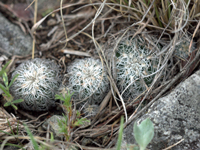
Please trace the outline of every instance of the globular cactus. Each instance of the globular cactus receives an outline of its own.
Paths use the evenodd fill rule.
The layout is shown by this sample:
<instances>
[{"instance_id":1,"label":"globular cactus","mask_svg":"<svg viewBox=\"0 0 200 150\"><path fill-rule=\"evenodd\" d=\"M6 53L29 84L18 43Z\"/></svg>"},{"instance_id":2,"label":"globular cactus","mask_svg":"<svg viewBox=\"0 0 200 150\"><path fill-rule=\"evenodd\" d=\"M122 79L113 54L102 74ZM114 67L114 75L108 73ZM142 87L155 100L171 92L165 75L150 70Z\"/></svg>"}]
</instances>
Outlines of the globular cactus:
<instances>
[{"instance_id":1,"label":"globular cactus","mask_svg":"<svg viewBox=\"0 0 200 150\"><path fill-rule=\"evenodd\" d=\"M10 89L15 99L23 99L24 101L20 104L24 109L38 111L44 111L49 109L55 103L54 101L54 97L61 83L60 72L59 74L60 70L59 67L53 62L45 59L35 58L36 59L29 60L19 65L13 73L12 76L13 78L16 74L20 74L19 75L13 84Z\"/></svg>"},{"instance_id":2,"label":"globular cactus","mask_svg":"<svg viewBox=\"0 0 200 150\"><path fill-rule=\"evenodd\" d=\"M150 85L153 80L154 76L154 75L151 76L156 70L158 62L158 58L155 56L154 51L149 49L148 46L143 39L144 38L135 38L133 39L127 39L119 43L118 48L116 52L116 71L117 75L116 76L117 86L124 99L134 98L146 90L148 85ZM149 76L147 75L151 75L149 77L145 77L145 76ZM130 86L128 85L131 84ZM128 88L126 87L129 86Z\"/></svg>"},{"instance_id":3,"label":"globular cactus","mask_svg":"<svg viewBox=\"0 0 200 150\"><path fill-rule=\"evenodd\" d=\"M101 103L101 102L106 95L107 91L109 87L109 83L106 72L105 68L102 65L101 61L97 59L90 58L86 58L84 59L77 59L67 68L69 79L68 85L67 88L69 89L70 93L74 92L73 96L72 97L76 102L77 103L82 101L87 100L88 104L97 104Z\"/></svg>"}]
</instances>

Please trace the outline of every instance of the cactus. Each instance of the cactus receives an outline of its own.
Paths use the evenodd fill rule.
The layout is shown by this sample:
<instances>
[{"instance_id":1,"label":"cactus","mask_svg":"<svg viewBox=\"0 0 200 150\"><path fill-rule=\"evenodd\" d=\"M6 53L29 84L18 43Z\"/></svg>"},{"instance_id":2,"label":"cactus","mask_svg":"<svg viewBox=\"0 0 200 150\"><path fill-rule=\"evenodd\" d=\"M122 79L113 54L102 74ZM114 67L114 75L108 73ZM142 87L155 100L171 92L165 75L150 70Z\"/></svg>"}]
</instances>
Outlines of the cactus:
<instances>
[{"instance_id":1,"label":"cactus","mask_svg":"<svg viewBox=\"0 0 200 150\"><path fill-rule=\"evenodd\" d=\"M118 49L116 52L116 68L117 74L116 79L118 88L121 93L125 90L126 91L122 94L123 98L127 99L130 98L134 98L146 90L147 86L150 85L153 80L154 76L146 77L144 79L144 76L150 75L154 72L155 72L157 68L158 60L152 50L148 49L149 45L147 45L143 38L139 37L132 39L123 41L118 45ZM131 83L132 83L128 89L127 86Z\"/></svg>"},{"instance_id":2,"label":"cactus","mask_svg":"<svg viewBox=\"0 0 200 150\"><path fill-rule=\"evenodd\" d=\"M61 81L60 75L59 74L60 70L58 66L53 62L48 60L37 58L36 58L32 60L29 60L19 65L16 69L12 74L12 78L13 77L17 74L19 74L15 81L11 87L11 92L16 99L24 99L24 101L20 104L24 109L38 111L43 111L48 110L53 104L54 106L54 97L60 85Z\"/></svg>"},{"instance_id":3,"label":"cactus","mask_svg":"<svg viewBox=\"0 0 200 150\"><path fill-rule=\"evenodd\" d=\"M103 68L101 61L97 59L90 58L86 58L84 59L77 59L66 69L68 69L69 81L68 86L67 86L70 91L70 93L74 92L73 96L72 96L74 100L78 100L76 101L78 102L86 100L90 104L99 104L103 99L109 87L109 83L106 72L105 73L105 68Z\"/></svg>"}]
</instances>

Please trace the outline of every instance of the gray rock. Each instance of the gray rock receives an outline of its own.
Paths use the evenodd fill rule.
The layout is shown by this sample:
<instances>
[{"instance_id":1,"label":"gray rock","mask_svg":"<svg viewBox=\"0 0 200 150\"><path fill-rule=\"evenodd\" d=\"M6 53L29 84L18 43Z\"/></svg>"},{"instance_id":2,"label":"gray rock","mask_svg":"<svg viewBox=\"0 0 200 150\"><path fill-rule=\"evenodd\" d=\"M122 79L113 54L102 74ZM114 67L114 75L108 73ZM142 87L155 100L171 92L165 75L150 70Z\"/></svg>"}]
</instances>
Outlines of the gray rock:
<instances>
[{"instance_id":1,"label":"gray rock","mask_svg":"<svg viewBox=\"0 0 200 150\"><path fill-rule=\"evenodd\" d=\"M159 99L151 106L146 114L140 118L136 120L139 124L145 119L149 117L154 124L154 137L150 144L149 144L148 148L152 150L160 150L172 145L176 143L182 139L185 139L181 143L172 148L172 150L200 150L200 70L178 85L171 93L166 96ZM124 130L124 143L134 144L136 143L133 134L133 129L134 121Z\"/></svg>"},{"instance_id":2,"label":"gray rock","mask_svg":"<svg viewBox=\"0 0 200 150\"><path fill-rule=\"evenodd\" d=\"M46 130L48 129L48 126L50 126L50 131L54 133L54 137L57 138L61 139L65 137L64 136L61 132L60 134L59 130L60 128L58 124L58 120L64 119L64 117L62 116L57 115L53 115L53 116L49 118L43 123L42 127Z\"/></svg>"},{"instance_id":3,"label":"gray rock","mask_svg":"<svg viewBox=\"0 0 200 150\"><path fill-rule=\"evenodd\" d=\"M0 52L6 55L7 56L17 55L24 56L31 54L32 46L32 38L27 34L26 36L18 26L13 24L10 22L0 13L0 46L1 50ZM5 51L2 51L3 50Z\"/></svg>"}]
</instances>

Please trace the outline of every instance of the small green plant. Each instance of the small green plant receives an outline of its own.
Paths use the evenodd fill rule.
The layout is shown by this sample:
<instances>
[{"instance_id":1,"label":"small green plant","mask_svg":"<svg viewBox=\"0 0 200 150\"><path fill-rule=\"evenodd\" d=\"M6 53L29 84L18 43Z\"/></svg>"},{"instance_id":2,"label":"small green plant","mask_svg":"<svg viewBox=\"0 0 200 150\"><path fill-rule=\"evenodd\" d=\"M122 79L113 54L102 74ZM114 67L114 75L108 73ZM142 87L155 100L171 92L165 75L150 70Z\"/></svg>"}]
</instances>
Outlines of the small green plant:
<instances>
[{"instance_id":1,"label":"small green plant","mask_svg":"<svg viewBox=\"0 0 200 150\"><path fill-rule=\"evenodd\" d=\"M120 124L119 134L117 144L117 150L120 150L121 148L122 138L123 132L123 128L124 118L122 115L121 119Z\"/></svg>"},{"instance_id":2,"label":"small green plant","mask_svg":"<svg viewBox=\"0 0 200 150\"><path fill-rule=\"evenodd\" d=\"M6 69L10 62L9 60L3 67L0 72L0 76L2 76L4 72L7 72L7 69Z\"/></svg>"},{"instance_id":3,"label":"small green plant","mask_svg":"<svg viewBox=\"0 0 200 150\"><path fill-rule=\"evenodd\" d=\"M39 145L35 139L29 128L28 129L27 125L24 124L25 130L26 128L27 133L30 138L31 141L34 148L34 150L49 150L50 148L46 145L48 144L42 143ZM52 136L51 138L51 143L52 141Z\"/></svg>"},{"instance_id":4,"label":"small green plant","mask_svg":"<svg viewBox=\"0 0 200 150\"><path fill-rule=\"evenodd\" d=\"M135 145L136 144L127 145L127 150L145 150L147 146L151 141L153 139L154 133L154 126L152 122L149 118L148 118L143 121L142 122L141 124L137 125L135 121L134 125L134 129L133 127L134 133L134 137L139 146ZM121 119L119 133L117 145L117 149L115 150L120 150L121 148L122 139L123 127L123 116Z\"/></svg>"},{"instance_id":5,"label":"small green plant","mask_svg":"<svg viewBox=\"0 0 200 150\"><path fill-rule=\"evenodd\" d=\"M137 125L136 121L134 124L134 135L135 139L139 146L139 150L145 150L145 149L149 143L150 143L153 138L154 134L154 126L152 122L149 118L145 119L144 122L143 120L141 124Z\"/></svg>"},{"instance_id":6,"label":"small green plant","mask_svg":"<svg viewBox=\"0 0 200 150\"><path fill-rule=\"evenodd\" d=\"M65 111L66 115L63 114L64 119L58 120L58 124L60 128L60 130L59 131L64 134L65 137L68 142L70 140L70 136L72 131L74 128L84 124L85 123L90 121L85 118L81 118L81 113L78 111L74 111L72 108L72 102L70 101L73 94L70 94L69 90L68 93L63 96L62 94L57 94L55 95L55 99L59 99L64 102L63 105L63 107Z\"/></svg>"},{"instance_id":7,"label":"small green plant","mask_svg":"<svg viewBox=\"0 0 200 150\"><path fill-rule=\"evenodd\" d=\"M31 132L27 126L28 125L24 125L29 137L30 137L30 139L32 143L35 150L39 150L39 146L35 139L34 138L33 134Z\"/></svg>"},{"instance_id":8,"label":"small green plant","mask_svg":"<svg viewBox=\"0 0 200 150\"><path fill-rule=\"evenodd\" d=\"M2 121L4 122L3 125L4 127L5 123L9 128L9 129L7 128L3 130L0 130L0 132L1 132L8 136L17 136L19 133L19 122L17 123L17 127L13 127L16 125L13 126L13 123L9 121L8 117L6 120L7 120L6 122ZM8 143L4 141L1 139L0 138L0 142L1 144L0 149L3 149L5 145L6 146L10 146L14 147L24 150L26 149L24 149L22 144L20 144L20 142L18 138L15 138L15 139L18 144Z\"/></svg>"},{"instance_id":9,"label":"small green plant","mask_svg":"<svg viewBox=\"0 0 200 150\"><path fill-rule=\"evenodd\" d=\"M7 71L6 68L9 64L11 62L6 63L5 65L0 72L0 76L2 77L4 84L4 85L0 83L0 89L5 93L3 94L2 94L6 101L8 101L3 105L6 107L11 105L13 108L17 110L18 109L16 105L14 104L20 103L24 100L23 99L19 99L15 100L14 99L10 92L10 90L9 90L11 86L15 80L18 76L18 74L15 75L10 82L9 84L8 79L8 77L6 71Z\"/></svg>"}]
</instances>

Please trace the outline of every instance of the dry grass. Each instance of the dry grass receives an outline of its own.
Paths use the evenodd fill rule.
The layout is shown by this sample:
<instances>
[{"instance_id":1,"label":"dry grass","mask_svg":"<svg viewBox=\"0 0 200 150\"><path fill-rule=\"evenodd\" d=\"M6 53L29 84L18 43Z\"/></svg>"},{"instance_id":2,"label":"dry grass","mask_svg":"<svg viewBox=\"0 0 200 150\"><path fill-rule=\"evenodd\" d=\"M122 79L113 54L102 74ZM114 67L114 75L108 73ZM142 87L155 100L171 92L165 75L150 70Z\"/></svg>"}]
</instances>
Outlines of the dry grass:
<instances>
[{"instance_id":1,"label":"dry grass","mask_svg":"<svg viewBox=\"0 0 200 150\"><path fill-rule=\"evenodd\" d=\"M111 0L111 2L118 4L120 4L119 9L115 9L115 10L120 12L124 17L131 18L137 21L140 21L146 13L150 6L151 6L150 10L149 11L146 16L144 22L146 22L150 17L150 23L146 26L150 28L150 29L155 28L160 29L164 29L162 28L168 29L168 31L174 32L176 26L175 21L182 19L183 21L182 26L185 22L185 27L189 27L194 22L199 20L200 12L200 5L199 0L180 0L176 1L166 0L140 0L136 1L118 0ZM153 2L152 6L151 5Z\"/></svg>"},{"instance_id":2,"label":"dry grass","mask_svg":"<svg viewBox=\"0 0 200 150\"><path fill-rule=\"evenodd\" d=\"M21 122L18 120L17 119L13 114L9 114L4 108L0 107L0 130L4 132L0 132L0 138L9 134L11 134L11 135L17 130L19 130L23 128L22 122Z\"/></svg>"}]
</instances>

